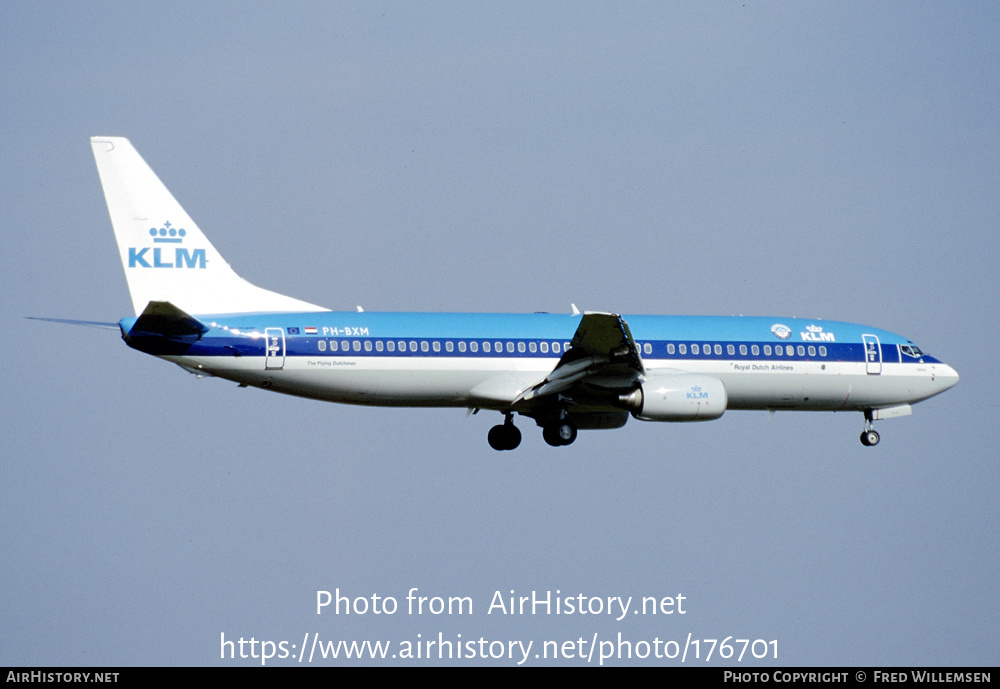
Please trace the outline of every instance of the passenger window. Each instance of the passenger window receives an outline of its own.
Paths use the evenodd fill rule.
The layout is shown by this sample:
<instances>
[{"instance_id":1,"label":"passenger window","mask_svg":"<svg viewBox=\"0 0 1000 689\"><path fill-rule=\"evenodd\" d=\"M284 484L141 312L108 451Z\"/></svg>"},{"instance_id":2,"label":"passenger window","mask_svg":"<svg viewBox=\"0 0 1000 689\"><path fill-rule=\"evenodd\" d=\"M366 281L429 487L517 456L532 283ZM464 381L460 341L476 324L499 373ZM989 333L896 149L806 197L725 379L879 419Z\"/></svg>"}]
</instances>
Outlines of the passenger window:
<instances>
[{"instance_id":1,"label":"passenger window","mask_svg":"<svg viewBox=\"0 0 1000 689\"><path fill-rule=\"evenodd\" d=\"M758 356L760 351L758 345L752 345L751 348L751 352L753 356Z\"/></svg>"},{"instance_id":2,"label":"passenger window","mask_svg":"<svg viewBox=\"0 0 1000 689\"><path fill-rule=\"evenodd\" d=\"M439 341L434 341L432 345L433 351L439 353L441 350L441 345Z\"/></svg>"},{"instance_id":3,"label":"passenger window","mask_svg":"<svg viewBox=\"0 0 1000 689\"><path fill-rule=\"evenodd\" d=\"M368 340L367 339L364 343L364 348L366 352L368 352L372 351L372 341Z\"/></svg>"},{"instance_id":4,"label":"passenger window","mask_svg":"<svg viewBox=\"0 0 1000 689\"><path fill-rule=\"evenodd\" d=\"M548 353L548 343L543 341L539 343L540 351L540 352L544 354Z\"/></svg>"},{"instance_id":5,"label":"passenger window","mask_svg":"<svg viewBox=\"0 0 1000 689\"><path fill-rule=\"evenodd\" d=\"M406 343L403 341L399 341L398 344L398 349L401 353L406 351Z\"/></svg>"},{"instance_id":6,"label":"passenger window","mask_svg":"<svg viewBox=\"0 0 1000 689\"><path fill-rule=\"evenodd\" d=\"M797 352L798 356L805 356L805 350L804 346L798 344L797 348Z\"/></svg>"},{"instance_id":7,"label":"passenger window","mask_svg":"<svg viewBox=\"0 0 1000 689\"><path fill-rule=\"evenodd\" d=\"M361 350L361 345L360 341L355 340L354 342L353 340L353 351L358 352Z\"/></svg>"},{"instance_id":8,"label":"passenger window","mask_svg":"<svg viewBox=\"0 0 1000 689\"><path fill-rule=\"evenodd\" d=\"M560 343L556 342L552 342L552 352L557 354L560 353Z\"/></svg>"},{"instance_id":9,"label":"passenger window","mask_svg":"<svg viewBox=\"0 0 1000 689\"><path fill-rule=\"evenodd\" d=\"M675 344L671 343L667 345L667 353L670 355L674 355L676 350L675 349Z\"/></svg>"},{"instance_id":10,"label":"passenger window","mask_svg":"<svg viewBox=\"0 0 1000 689\"><path fill-rule=\"evenodd\" d=\"M458 351L462 353L466 352L467 346L465 341L459 341L458 346Z\"/></svg>"},{"instance_id":11,"label":"passenger window","mask_svg":"<svg viewBox=\"0 0 1000 689\"><path fill-rule=\"evenodd\" d=\"M827 355L827 348L824 346L820 346L819 349L819 353L821 357L826 357Z\"/></svg>"},{"instance_id":12,"label":"passenger window","mask_svg":"<svg viewBox=\"0 0 1000 689\"><path fill-rule=\"evenodd\" d=\"M473 354L474 353L478 352L478 343L475 341L471 341L469 347L470 345L470 350Z\"/></svg>"},{"instance_id":13,"label":"passenger window","mask_svg":"<svg viewBox=\"0 0 1000 689\"><path fill-rule=\"evenodd\" d=\"M386 344L388 352L394 352L395 350L395 345L394 341L389 340Z\"/></svg>"},{"instance_id":14,"label":"passenger window","mask_svg":"<svg viewBox=\"0 0 1000 689\"><path fill-rule=\"evenodd\" d=\"M526 348L525 343L523 342L518 342L517 348L519 353L524 353Z\"/></svg>"},{"instance_id":15,"label":"passenger window","mask_svg":"<svg viewBox=\"0 0 1000 689\"><path fill-rule=\"evenodd\" d=\"M410 352L416 352L418 346L416 341L410 341L409 346L409 348Z\"/></svg>"},{"instance_id":16,"label":"passenger window","mask_svg":"<svg viewBox=\"0 0 1000 689\"><path fill-rule=\"evenodd\" d=\"M747 354L747 347L744 343L739 346L740 355L742 356L746 356Z\"/></svg>"},{"instance_id":17,"label":"passenger window","mask_svg":"<svg viewBox=\"0 0 1000 689\"><path fill-rule=\"evenodd\" d=\"M815 346L809 346L808 349L808 353L810 357L815 357L816 353L816 349Z\"/></svg>"},{"instance_id":18,"label":"passenger window","mask_svg":"<svg viewBox=\"0 0 1000 689\"><path fill-rule=\"evenodd\" d=\"M536 353L537 351L537 344L534 342L530 342L528 346L530 353Z\"/></svg>"},{"instance_id":19,"label":"passenger window","mask_svg":"<svg viewBox=\"0 0 1000 689\"><path fill-rule=\"evenodd\" d=\"M429 343L426 341L421 341L420 346L421 351L424 352L428 352L429 350Z\"/></svg>"},{"instance_id":20,"label":"passenger window","mask_svg":"<svg viewBox=\"0 0 1000 689\"><path fill-rule=\"evenodd\" d=\"M325 340L319 340L317 344L318 344L318 348L320 352L325 352L327 347L326 342Z\"/></svg>"},{"instance_id":21,"label":"passenger window","mask_svg":"<svg viewBox=\"0 0 1000 689\"><path fill-rule=\"evenodd\" d=\"M508 353L513 353L514 351L514 346L513 342L508 341L506 344L506 349Z\"/></svg>"},{"instance_id":22,"label":"passenger window","mask_svg":"<svg viewBox=\"0 0 1000 689\"><path fill-rule=\"evenodd\" d=\"M686 344L678 344L679 352L682 356L687 354L687 348Z\"/></svg>"},{"instance_id":23,"label":"passenger window","mask_svg":"<svg viewBox=\"0 0 1000 689\"><path fill-rule=\"evenodd\" d=\"M714 344L714 352L717 356L722 354L722 348L720 344L716 344L715 346Z\"/></svg>"},{"instance_id":24,"label":"passenger window","mask_svg":"<svg viewBox=\"0 0 1000 689\"><path fill-rule=\"evenodd\" d=\"M643 345L643 349L644 353L648 355L652 353L652 346L650 343L646 343Z\"/></svg>"},{"instance_id":25,"label":"passenger window","mask_svg":"<svg viewBox=\"0 0 1000 689\"><path fill-rule=\"evenodd\" d=\"M491 343L487 341L483 343L483 352L486 353L490 353L491 351Z\"/></svg>"},{"instance_id":26,"label":"passenger window","mask_svg":"<svg viewBox=\"0 0 1000 689\"><path fill-rule=\"evenodd\" d=\"M697 355L700 353L700 349L698 344L692 344L691 347L691 352L693 355Z\"/></svg>"}]
</instances>

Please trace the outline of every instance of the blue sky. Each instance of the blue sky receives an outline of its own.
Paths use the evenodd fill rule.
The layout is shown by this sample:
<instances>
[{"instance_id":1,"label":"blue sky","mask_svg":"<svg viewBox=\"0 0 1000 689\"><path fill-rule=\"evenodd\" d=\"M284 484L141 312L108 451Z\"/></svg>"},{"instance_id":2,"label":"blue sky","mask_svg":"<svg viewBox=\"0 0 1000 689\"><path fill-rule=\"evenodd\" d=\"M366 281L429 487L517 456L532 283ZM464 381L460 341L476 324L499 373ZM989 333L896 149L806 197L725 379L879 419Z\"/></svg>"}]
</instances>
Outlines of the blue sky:
<instances>
[{"instance_id":1,"label":"blue sky","mask_svg":"<svg viewBox=\"0 0 1000 689\"><path fill-rule=\"evenodd\" d=\"M0 5L0 145L5 163L0 208L7 245L0 257L5 322L18 331L4 368L0 510L0 665L240 664L220 659L220 635L300 643L307 631L331 639L413 640L430 636L528 640L737 638L778 640L778 663L788 665L995 665L998 552L995 365L1000 137L1000 11L992 3L349 3L74 4L37 2ZM237 271L255 284L335 309L568 312L571 307L618 312L816 317L865 323L903 334L960 371L959 387L881 425L878 449L859 445L860 415L729 413L717 422L689 425L630 423L618 432L586 432L569 448L550 449L529 425L516 453L494 453L484 439L497 414L345 407L287 398L194 376L127 348L114 333L23 320L28 315L114 321L132 312L88 141L91 135L127 136ZM686 596L685 616L487 616L494 593L514 590L593 596ZM353 596L471 596L472 616L315 615L315 591L340 589Z\"/></svg>"}]
</instances>

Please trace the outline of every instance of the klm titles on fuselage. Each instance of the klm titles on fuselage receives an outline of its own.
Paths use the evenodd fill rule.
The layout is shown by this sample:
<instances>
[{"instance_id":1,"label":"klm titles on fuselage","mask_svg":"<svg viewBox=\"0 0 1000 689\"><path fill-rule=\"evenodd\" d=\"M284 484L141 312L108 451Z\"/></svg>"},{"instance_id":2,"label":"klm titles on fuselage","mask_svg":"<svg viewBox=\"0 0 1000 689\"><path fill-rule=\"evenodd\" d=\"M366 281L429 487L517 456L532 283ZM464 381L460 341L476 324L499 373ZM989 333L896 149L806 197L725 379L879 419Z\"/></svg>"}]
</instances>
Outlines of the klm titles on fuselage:
<instances>
[{"instance_id":1,"label":"klm titles on fuselage","mask_svg":"<svg viewBox=\"0 0 1000 689\"><path fill-rule=\"evenodd\" d=\"M835 342L835 337L834 333L823 332L822 326L808 325L805 332L800 332L801 339L804 341L823 342Z\"/></svg>"},{"instance_id":2,"label":"klm titles on fuselage","mask_svg":"<svg viewBox=\"0 0 1000 689\"><path fill-rule=\"evenodd\" d=\"M202 269L206 268L206 249L189 250L182 247L175 247L171 256L169 248L155 247L144 247L140 249L133 247L129 247L128 268L191 268ZM168 221L160 228L150 228L149 233L154 244L182 244L187 231L182 228L176 228Z\"/></svg>"}]
</instances>

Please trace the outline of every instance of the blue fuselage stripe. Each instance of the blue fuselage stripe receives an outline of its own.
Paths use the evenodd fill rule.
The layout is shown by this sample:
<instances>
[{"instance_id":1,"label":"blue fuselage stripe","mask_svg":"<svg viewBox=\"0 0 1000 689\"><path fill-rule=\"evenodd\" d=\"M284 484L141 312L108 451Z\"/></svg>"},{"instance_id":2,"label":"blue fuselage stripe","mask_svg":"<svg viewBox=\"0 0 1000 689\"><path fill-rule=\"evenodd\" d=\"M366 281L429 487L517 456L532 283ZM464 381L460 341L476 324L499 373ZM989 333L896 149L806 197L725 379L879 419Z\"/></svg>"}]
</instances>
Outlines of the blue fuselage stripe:
<instances>
[{"instance_id":1,"label":"blue fuselage stripe","mask_svg":"<svg viewBox=\"0 0 1000 689\"><path fill-rule=\"evenodd\" d=\"M191 356L265 356L267 329L282 334L284 357L315 357L348 358L365 357L530 359L547 358L557 361L573 337L581 316L532 314L351 313L273 314L198 317L211 329L184 354ZM624 316L643 359L679 361L795 361L866 362L868 349L861 336L877 338L881 363L937 363L937 359L924 355L917 359L902 353L898 345L913 343L893 333L856 324L815 320L738 317ZM121 324L127 333L135 319L123 319ZM786 337L780 340L775 329Z\"/></svg>"},{"instance_id":2,"label":"blue fuselage stripe","mask_svg":"<svg viewBox=\"0 0 1000 689\"><path fill-rule=\"evenodd\" d=\"M512 359L547 358L558 361L568 341L505 339L448 340L400 337L389 340L378 338L331 339L285 334L283 356L346 358L369 357L440 358L508 358ZM638 343L641 357L645 360L698 361L821 361L864 362L867 357L864 343L830 343L823 345L775 345L770 342L654 341L645 340ZM186 354L190 356L265 356L265 337L218 335L211 333L192 345ZM937 363L936 359L925 355L919 359L901 355L896 345L881 345L881 363ZM698 345L699 353L694 354L692 345ZM722 349L721 355L714 352L717 345ZM553 351L553 342L559 346L558 351ZM542 352L543 342L549 351ZM668 352L668 346L673 346L673 353ZM728 353L731 345L736 352ZM755 346L759 354L753 354ZM776 354L780 346L782 354Z\"/></svg>"}]
</instances>

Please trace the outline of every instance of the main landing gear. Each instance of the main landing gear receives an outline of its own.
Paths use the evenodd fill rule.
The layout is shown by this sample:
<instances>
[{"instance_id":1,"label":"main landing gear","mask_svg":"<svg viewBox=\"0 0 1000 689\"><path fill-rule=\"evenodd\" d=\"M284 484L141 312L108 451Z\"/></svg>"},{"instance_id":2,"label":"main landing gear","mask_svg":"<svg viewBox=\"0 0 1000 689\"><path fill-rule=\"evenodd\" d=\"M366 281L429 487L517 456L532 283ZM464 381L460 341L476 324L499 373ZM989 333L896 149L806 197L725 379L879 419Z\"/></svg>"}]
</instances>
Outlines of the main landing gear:
<instances>
[{"instance_id":1,"label":"main landing gear","mask_svg":"<svg viewBox=\"0 0 1000 689\"><path fill-rule=\"evenodd\" d=\"M499 451L512 450L518 447L522 438L521 431L514 425L512 413L507 413L503 424L492 427L488 435L488 442L492 448ZM577 427L573 422L565 418L558 418L543 426L543 438L550 446L564 446L573 443L577 436Z\"/></svg>"},{"instance_id":2,"label":"main landing gear","mask_svg":"<svg viewBox=\"0 0 1000 689\"><path fill-rule=\"evenodd\" d=\"M568 445L574 442L577 436L577 427L570 421L564 419L555 421L543 427L543 439L551 446L563 446Z\"/></svg>"},{"instance_id":3,"label":"main landing gear","mask_svg":"<svg viewBox=\"0 0 1000 689\"><path fill-rule=\"evenodd\" d=\"M501 451L506 450L512 450L519 446L521 439L521 433L517 427L513 424L512 414L507 413L504 424L494 426L489 432L488 437L488 441L491 447L495 450Z\"/></svg>"},{"instance_id":4,"label":"main landing gear","mask_svg":"<svg viewBox=\"0 0 1000 689\"><path fill-rule=\"evenodd\" d=\"M873 423L872 414L870 411L865 411L865 429L860 436L860 440L863 445L871 447L876 445L880 442L880 437L877 431L872 428Z\"/></svg>"}]
</instances>

